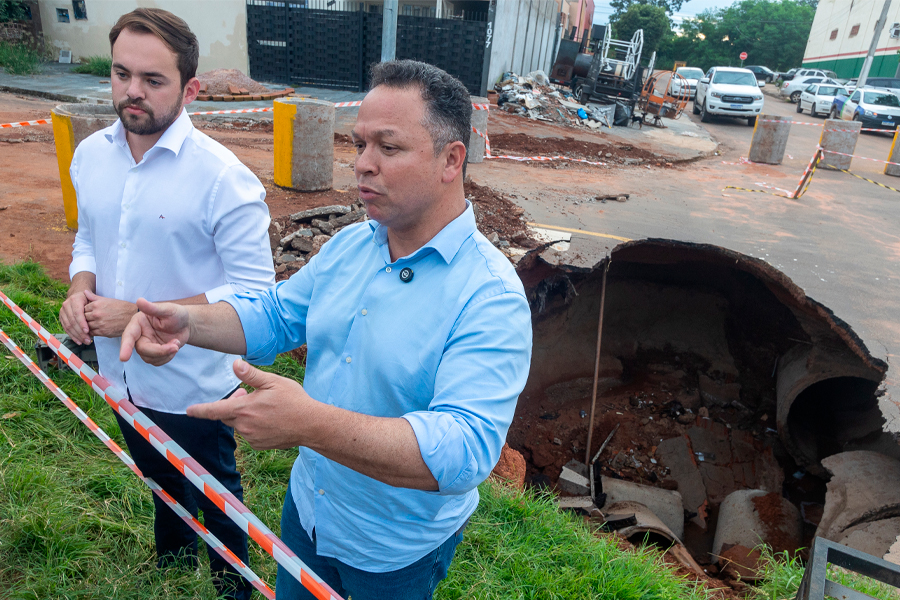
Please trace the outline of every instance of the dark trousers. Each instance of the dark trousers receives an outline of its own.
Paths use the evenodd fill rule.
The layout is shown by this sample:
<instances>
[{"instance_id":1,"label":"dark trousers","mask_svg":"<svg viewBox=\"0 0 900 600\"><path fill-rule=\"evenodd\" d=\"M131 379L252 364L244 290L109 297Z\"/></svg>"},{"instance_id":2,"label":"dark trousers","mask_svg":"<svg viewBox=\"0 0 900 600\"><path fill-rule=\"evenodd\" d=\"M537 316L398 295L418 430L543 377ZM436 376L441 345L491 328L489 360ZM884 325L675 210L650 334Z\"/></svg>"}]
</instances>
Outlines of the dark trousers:
<instances>
[{"instance_id":1,"label":"dark trousers","mask_svg":"<svg viewBox=\"0 0 900 600\"><path fill-rule=\"evenodd\" d=\"M247 535L211 501L126 422L116 413L119 425L133 460L145 476L153 479L168 493L196 518L199 509L203 511L204 523L211 533L249 566ZM220 422L193 418L186 415L165 413L142 407L144 413L239 499L243 502L243 492L234 454L236 447L233 429ZM191 528L154 494L155 515L154 529L159 568L180 564L195 569L198 564L198 536ZM211 548L207 548L214 585L219 595L240 600L249 600L252 590L251 585Z\"/></svg>"}]
</instances>

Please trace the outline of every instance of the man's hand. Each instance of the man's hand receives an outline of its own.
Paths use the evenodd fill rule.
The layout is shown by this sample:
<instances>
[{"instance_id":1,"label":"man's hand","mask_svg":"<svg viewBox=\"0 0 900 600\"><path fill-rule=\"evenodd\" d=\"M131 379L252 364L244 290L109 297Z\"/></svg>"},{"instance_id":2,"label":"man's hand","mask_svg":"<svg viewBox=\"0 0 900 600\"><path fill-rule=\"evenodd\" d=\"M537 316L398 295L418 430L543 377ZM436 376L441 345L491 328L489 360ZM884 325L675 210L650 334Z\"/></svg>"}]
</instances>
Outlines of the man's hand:
<instances>
[{"instance_id":1,"label":"man's hand","mask_svg":"<svg viewBox=\"0 0 900 600\"><path fill-rule=\"evenodd\" d=\"M234 372L242 382L256 389L251 394L240 388L230 397L216 402L191 405L187 410L188 416L221 421L232 427L245 438L254 450L281 449L296 447L303 444L301 430L304 417L319 404L308 395L298 382L256 369L242 360L236 360L233 366Z\"/></svg>"},{"instance_id":2,"label":"man's hand","mask_svg":"<svg viewBox=\"0 0 900 600\"><path fill-rule=\"evenodd\" d=\"M85 308L89 301L84 292L76 292L67 298L64 302L61 308L59 318L64 330L70 337L75 342L80 345L85 344L90 344L91 340L89 333L90 329L85 316Z\"/></svg>"},{"instance_id":3,"label":"man's hand","mask_svg":"<svg viewBox=\"0 0 900 600\"><path fill-rule=\"evenodd\" d=\"M124 362L130 359L132 350L136 350L144 361L155 366L160 366L170 361L182 346L188 343L190 336L190 320L188 308L172 303L152 303L140 297L137 302L138 313L132 317L122 334L120 353L120 360Z\"/></svg>"},{"instance_id":4,"label":"man's hand","mask_svg":"<svg viewBox=\"0 0 900 600\"><path fill-rule=\"evenodd\" d=\"M112 338L121 336L125 328L132 318L138 311L136 305L129 302L98 296L89 290L85 290L83 294L89 302L83 309L84 317L90 329L90 334L94 336L108 337Z\"/></svg>"}]
</instances>

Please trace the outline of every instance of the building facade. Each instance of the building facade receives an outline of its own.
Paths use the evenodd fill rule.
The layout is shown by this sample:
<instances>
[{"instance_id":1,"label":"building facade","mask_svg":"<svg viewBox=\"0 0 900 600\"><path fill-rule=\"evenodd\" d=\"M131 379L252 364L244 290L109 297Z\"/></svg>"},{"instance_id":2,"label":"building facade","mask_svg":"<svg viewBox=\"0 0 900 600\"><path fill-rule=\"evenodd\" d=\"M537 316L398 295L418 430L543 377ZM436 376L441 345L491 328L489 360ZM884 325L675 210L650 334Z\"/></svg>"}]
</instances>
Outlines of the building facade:
<instances>
[{"instance_id":1,"label":"building facade","mask_svg":"<svg viewBox=\"0 0 900 600\"><path fill-rule=\"evenodd\" d=\"M858 77L871 44L876 24L884 5L883 0L820 0L810 34L803 60L803 67L833 70L841 78L854 78ZM893 2L889 10L887 21L878 42L873 62L869 73L871 77L897 77L900 57L900 2Z\"/></svg>"}]
</instances>

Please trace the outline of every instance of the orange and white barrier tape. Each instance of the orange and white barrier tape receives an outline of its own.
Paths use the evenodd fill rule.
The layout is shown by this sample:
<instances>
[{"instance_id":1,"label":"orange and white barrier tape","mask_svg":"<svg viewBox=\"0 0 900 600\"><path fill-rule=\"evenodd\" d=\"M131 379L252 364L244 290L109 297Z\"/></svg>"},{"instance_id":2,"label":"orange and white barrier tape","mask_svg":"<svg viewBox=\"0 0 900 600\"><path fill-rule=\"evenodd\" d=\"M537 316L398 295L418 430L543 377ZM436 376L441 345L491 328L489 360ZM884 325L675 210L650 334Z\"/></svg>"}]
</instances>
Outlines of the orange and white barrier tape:
<instances>
[{"instance_id":1,"label":"orange and white barrier tape","mask_svg":"<svg viewBox=\"0 0 900 600\"><path fill-rule=\"evenodd\" d=\"M821 150L827 153L856 158L863 160L867 160L891 165L900 166L900 163L871 158L850 154L843 153L835 151L827 150Z\"/></svg>"},{"instance_id":2,"label":"orange and white barrier tape","mask_svg":"<svg viewBox=\"0 0 900 600\"><path fill-rule=\"evenodd\" d=\"M258 575L254 572L168 493L151 478L145 477L128 454L117 444L64 392L10 339L4 331L0 328L0 342L21 362L102 442L168 506L233 568L237 571L266 598L274 600L275 594Z\"/></svg>"},{"instance_id":3,"label":"orange and white barrier tape","mask_svg":"<svg viewBox=\"0 0 900 600\"><path fill-rule=\"evenodd\" d=\"M14 128L30 126L36 125L40 125L51 124L51 121L48 119L39 119L39 120L16 122L6 123L0 124L0 128Z\"/></svg>"},{"instance_id":4,"label":"orange and white barrier tape","mask_svg":"<svg viewBox=\"0 0 900 600\"><path fill-rule=\"evenodd\" d=\"M794 121L788 121L772 119L760 119L760 122L767 122L784 123L824 127L825 123L818 123ZM893 129L862 128L858 131L882 132L893 133L897 130ZM838 129L829 129L828 132L856 132L856 130Z\"/></svg>"},{"instance_id":5,"label":"orange and white barrier tape","mask_svg":"<svg viewBox=\"0 0 900 600\"><path fill-rule=\"evenodd\" d=\"M272 112L274 107L265 107L263 108L237 109L230 110L208 111L188 113L189 116L202 115L231 114L246 113Z\"/></svg>"},{"instance_id":6,"label":"orange and white barrier tape","mask_svg":"<svg viewBox=\"0 0 900 600\"><path fill-rule=\"evenodd\" d=\"M485 140L485 159L504 159L517 161L521 162L536 161L542 162L560 160L576 162L588 164L596 166L608 166L607 162L589 161L585 159L580 159L563 156L530 156L526 157L507 155L494 155L491 153L490 140L486 133L484 133L472 126L471 130Z\"/></svg>"}]
</instances>

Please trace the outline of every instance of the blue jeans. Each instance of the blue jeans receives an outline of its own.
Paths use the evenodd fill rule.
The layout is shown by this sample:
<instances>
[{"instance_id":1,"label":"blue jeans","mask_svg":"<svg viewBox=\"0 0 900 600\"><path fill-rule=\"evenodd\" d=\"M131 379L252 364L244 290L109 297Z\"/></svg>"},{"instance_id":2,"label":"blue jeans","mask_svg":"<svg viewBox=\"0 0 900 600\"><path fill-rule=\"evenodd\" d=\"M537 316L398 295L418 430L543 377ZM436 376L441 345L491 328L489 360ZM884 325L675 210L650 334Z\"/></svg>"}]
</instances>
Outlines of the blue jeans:
<instances>
[{"instance_id":1,"label":"blue jeans","mask_svg":"<svg viewBox=\"0 0 900 600\"><path fill-rule=\"evenodd\" d=\"M462 541L464 526L439 547L421 559L406 567L386 573L372 573L352 567L334 558L317 556L315 541L310 539L302 526L289 487L284 504L281 522L281 538L307 566L326 582L332 589L345 598L352 597L352 600L430 600L437 585L446 576L457 546ZM276 583L277 600L315 600L314 596L279 564Z\"/></svg>"}]
</instances>

